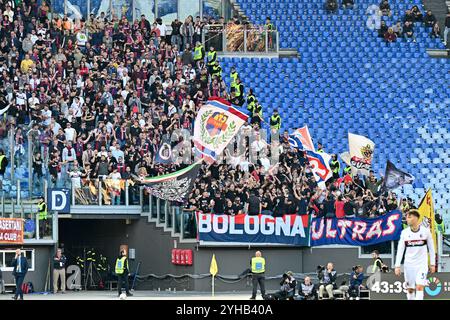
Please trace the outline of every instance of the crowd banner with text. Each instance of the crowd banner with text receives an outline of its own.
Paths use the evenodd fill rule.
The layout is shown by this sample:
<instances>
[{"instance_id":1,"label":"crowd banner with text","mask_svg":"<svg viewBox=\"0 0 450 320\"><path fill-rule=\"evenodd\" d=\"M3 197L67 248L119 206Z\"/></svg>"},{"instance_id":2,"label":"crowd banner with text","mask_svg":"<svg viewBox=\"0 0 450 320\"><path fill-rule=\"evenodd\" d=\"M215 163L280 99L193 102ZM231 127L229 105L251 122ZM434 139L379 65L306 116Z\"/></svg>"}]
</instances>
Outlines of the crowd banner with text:
<instances>
[{"instance_id":1,"label":"crowd banner with text","mask_svg":"<svg viewBox=\"0 0 450 320\"><path fill-rule=\"evenodd\" d=\"M0 218L0 244L23 244L23 219L11 218Z\"/></svg>"},{"instance_id":2,"label":"crowd banner with text","mask_svg":"<svg viewBox=\"0 0 450 320\"><path fill-rule=\"evenodd\" d=\"M376 218L312 218L310 227L311 239L310 243L312 247L324 245L342 245L365 246L371 245L388 241L399 240L402 229L402 212L395 210L387 214Z\"/></svg>"},{"instance_id":3,"label":"crowd banner with text","mask_svg":"<svg viewBox=\"0 0 450 320\"><path fill-rule=\"evenodd\" d=\"M269 215L251 215L241 214L233 216L228 215L208 214L196 212L198 230L197 234L198 240L202 243L210 245L218 245L222 246L227 245L250 244L267 245L278 245L309 246L309 216L305 215L285 215L281 217L273 217Z\"/></svg>"}]
</instances>

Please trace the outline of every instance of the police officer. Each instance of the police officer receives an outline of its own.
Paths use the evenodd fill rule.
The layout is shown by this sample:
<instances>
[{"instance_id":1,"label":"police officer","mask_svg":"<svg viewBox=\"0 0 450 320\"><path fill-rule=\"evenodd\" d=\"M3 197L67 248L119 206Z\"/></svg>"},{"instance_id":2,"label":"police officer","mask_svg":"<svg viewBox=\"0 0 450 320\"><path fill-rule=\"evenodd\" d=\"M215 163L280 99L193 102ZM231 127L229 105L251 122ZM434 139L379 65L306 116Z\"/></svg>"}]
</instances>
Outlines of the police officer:
<instances>
[{"instance_id":1,"label":"police officer","mask_svg":"<svg viewBox=\"0 0 450 320\"><path fill-rule=\"evenodd\" d=\"M335 180L339 178L340 176L340 163L337 158L337 155L333 153L332 158L330 163L330 167L333 173L333 179Z\"/></svg>"},{"instance_id":2,"label":"police officer","mask_svg":"<svg viewBox=\"0 0 450 320\"><path fill-rule=\"evenodd\" d=\"M126 250L122 249L119 256L116 261L115 270L115 272L118 278L118 296L120 296L122 292L122 285L124 284L127 296L132 296L132 295L129 291L129 285L128 280L129 268L128 259L126 255Z\"/></svg>"},{"instance_id":3,"label":"police officer","mask_svg":"<svg viewBox=\"0 0 450 320\"><path fill-rule=\"evenodd\" d=\"M39 229L40 234L40 238L42 238L47 235L48 225L48 220L47 205L46 205L44 197L39 198L38 209Z\"/></svg>"},{"instance_id":4,"label":"police officer","mask_svg":"<svg viewBox=\"0 0 450 320\"><path fill-rule=\"evenodd\" d=\"M194 50L194 61L197 66L198 69L200 70L202 67L202 62L204 62L205 52L203 45L199 42L197 42L195 47Z\"/></svg>"},{"instance_id":5,"label":"police officer","mask_svg":"<svg viewBox=\"0 0 450 320\"><path fill-rule=\"evenodd\" d=\"M260 251L256 251L255 253L255 257L252 258L251 261L252 283L253 285L252 295L250 299L253 300L257 299L256 298L257 290L258 283L259 283L261 294L264 300L265 294L265 260L262 256L261 252Z\"/></svg>"},{"instance_id":6,"label":"police officer","mask_svg":"<svg viewBox=\"0 0 450 320\"><path fill-rule=\"evenodd\" d=\"M242 106L244 102L244 87L239 78L237 78L235 82L233 87L232 92L234 92L234 98L235 96L234 103L237 105Z\"/></svg>"},{"instance_id":7,"label":"police officer","mask_svg":"<svg viewBox=\"0 0 450 320\"><path fill-rule=\"evenodd\" d=\"M248 94L247 95L247 109L252 115L257 101L253 93L253 91L250 87Z\"/></svg>"},{"instance_id":8,"label":"police officer","mask_svg":"<svg viewBox=\"0 0 450 320\"><path fill-rule=\"evenodd\" d=\"M280 130L281 126L281 117L279 114L277 109L275 109L270 119L270 126L272 130L276 130L276 131Z\"/></svg>"},{"instance_id":9,"label":"police officer","mask_svg":"<svg viewBox=\"0 0 450 320\"><path fill-rule=\"evenodd\" d=\"M213 68L217 60L217 53L214 48L215 47L211 46L209 51L207 55L207 65L208 71L211 75L212 74Z\"/></svg>"}]
</instances>

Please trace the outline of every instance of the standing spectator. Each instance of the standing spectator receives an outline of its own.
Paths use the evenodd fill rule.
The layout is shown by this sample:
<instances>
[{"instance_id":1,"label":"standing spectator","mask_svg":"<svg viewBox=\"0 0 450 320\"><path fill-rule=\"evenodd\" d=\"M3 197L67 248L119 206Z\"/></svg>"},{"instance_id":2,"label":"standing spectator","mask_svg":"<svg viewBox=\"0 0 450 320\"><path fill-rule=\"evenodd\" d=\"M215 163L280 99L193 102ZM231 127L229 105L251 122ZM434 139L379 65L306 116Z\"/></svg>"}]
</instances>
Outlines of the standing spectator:
<instances>
[{"instance_id":1,"label":"standing spectator","mask_svg":"<svg viewBox=\"0 0 450 320\"><path fill-rule=\"evenodd\" d=\"M3 180L7 165L8 165L8 160L5 154L3 149L0 149L0 182Z\"/></svg>"},{"instance_id":2,"label":"standing spectator","mask_svg":"<svg viewBox=\"0 0 450 320\"><path fill-rule=\"evenodd\" d=\"M180 32L181 26L184 24L177 19L175 19L171 24L172 31L171 34L171 42L172 46L177 46L179 50L182 50L182 45L183 43Z\"/></svg>"},{"instance_id":3,"label":"standing spectator","mask_svg":"<svg viewBox=\"0 0 450 320\"><path fill-rule=\"evenodd\" d=\"M425 17L424 15L423 21L426 27L433 27L436 22L437 21L435 16L430 9L426 13Z\"/></svg>"},{"instance_id":4,"label":"standing spectator","mask_svg":"<svg viewBox=\"0 0 450 320\"><path fill-rule=\"evenodd\" d=\"M258 195L256 191L254 192L252 192L250 196L248 198L247 202L245 206L246 209L244 211L249 215L258 215L260 214L262 210L260 198L259 199Z\"/></svg>"},{"instance_id":5,"label":"standing spectator","mask_svg":"<svg viewBox=\"0 0 450 320\"><path fill-rule=\"evenodd\" d=\"M333 289L336 289L336 281L337 273L334 269L333 263L329 262L326 267L326 269L324 269L321 265L318 271L318 277L320 282L319 289L319 299L323 299L323 296L325 289L327 293L329 298L330 299L334 300Z\"/></svg>"},{"instance_id":6,"label":"standing spectator","mask_svg":"<svg viewBox=\"0 0 450 320\"><path fill-rule=\"evenodd\" d=\"M346 216L344 208L345 204L345 203L344 199L342 195L339 195L337 200L335 202L335 214L336 218L345 218Z\"/></svg>"},{"instance_id":7,"label":"standing spectator","mask_svg":"<svg viewBox=\"0 0 450 320\"><path fill-rule=\"evenodd\" d=\"M448 34L450 31L450 10L447 14L445 21L444 38L444 45L447 45L448 35Z\"/></svg>"},{"instance_id":8,"label":"standing spectator","mask_svg":"<svg viewBox=\"0 0 450 320\"><path fill-rule=\"evenodd\" d=\"M62 254L62 249L58 248L53 260L53 265L54 269L53 274L53 292L55 295L58 291L58 280L61 279L61 293L63 294L65 293L66 279L66 271L65 269L67 261L66 257Z\"/></svg>"},{"instance_id":9,"label":"standing spectator","mask_svg":"<svg viewBox=\"0 0 450 320\"><path fill-rule=\"evenodd\" d=\"M183 42L183 48L185 49L189 47L192 47L193 41L193 37L194 31L193 24L190 18L186 18L184 23L183 24L180 29L180 35L182 36Z\"/></svg>"},{"instance_id":10,"label":"standing spectator","mask_svg":"<svg viewBox=\"0 0 450 320\"><path fill-rule=\"evenodd\" d=\"M202 42L203 23L201 21L199 16L197 16L193 26L194 31L193 36L193 43Z\"/></svg>"},{"instance_id":11,"label":"standing spectator","mask_svg":"<svg viewBox=\"0 0 450 320\"><path fill-rule=\"evenodd\" d=\"M13 269L12 274L15 278L16 288L14 297L12 297L12 299L17 300L18 298L23 301L23 296L22 285L23 283L29 267L27 259L24 255L23 257L21 251L22 250L18 249L16 251L15 257L12 262L12 265Z\"/></svg>"}]
</instances>

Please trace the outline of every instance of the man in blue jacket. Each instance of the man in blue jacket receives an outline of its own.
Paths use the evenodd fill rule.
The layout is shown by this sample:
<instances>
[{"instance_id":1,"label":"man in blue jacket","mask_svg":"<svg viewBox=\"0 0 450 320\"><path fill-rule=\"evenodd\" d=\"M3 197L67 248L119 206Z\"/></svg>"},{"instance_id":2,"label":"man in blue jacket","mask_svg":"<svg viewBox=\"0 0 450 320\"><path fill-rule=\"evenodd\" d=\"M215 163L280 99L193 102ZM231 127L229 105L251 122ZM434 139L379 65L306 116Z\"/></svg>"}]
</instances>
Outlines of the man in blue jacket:
<instances>
[{"instance_id":1,"label":"man in blue jacket","mask_svg":"<svg viewBox=\"0 0 450 320\"><path fill-rule=\"evenodd\" d=\"M364 279L363 268L361 265L358 265L354 267L352 272L350 276L350 284L349 291L350 299L356 298L354 299L359 300L360 294L360 290L362 286L362 283Z\"/></svg>"},{"instance_id":2,"label":"man in blue jacket","mask_svg":"<svg viewBox=\"0 0 450 320\"><path fill-rule=\"evenodd\" d=\"M17 248L15 257L12 262L13 270L12 274L15 278L16 286L15 294L13 298L15 301L20 295L20 300L23 300L23 296L22 285L24 281L24 279L28 270L28 262L25 256L22 256L21 250Z\"/></svg>"}]
</instances>

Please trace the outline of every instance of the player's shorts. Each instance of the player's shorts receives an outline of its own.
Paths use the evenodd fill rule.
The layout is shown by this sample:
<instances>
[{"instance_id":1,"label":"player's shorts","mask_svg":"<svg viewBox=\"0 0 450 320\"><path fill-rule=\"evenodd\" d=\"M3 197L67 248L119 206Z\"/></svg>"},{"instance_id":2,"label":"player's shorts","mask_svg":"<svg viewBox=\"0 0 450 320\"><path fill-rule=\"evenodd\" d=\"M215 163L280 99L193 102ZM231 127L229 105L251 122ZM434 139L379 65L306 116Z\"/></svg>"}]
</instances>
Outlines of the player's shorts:
<instances>
[{"instance_id":1,"label":"player's shorts","mask_svg":"<svg viewBox=\"0 0 450 320\"><path fill-rule=\"evenodd\" d=\"M404 268L405 280L407 283L407 287L410 288L414 288L415 290L416 285L420 285L425 286L427 283L428 266L405 266Z\"/></svg>"}]
</instances>

